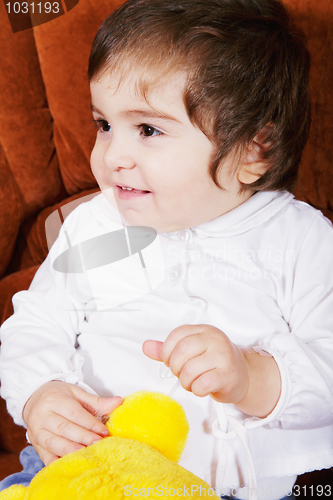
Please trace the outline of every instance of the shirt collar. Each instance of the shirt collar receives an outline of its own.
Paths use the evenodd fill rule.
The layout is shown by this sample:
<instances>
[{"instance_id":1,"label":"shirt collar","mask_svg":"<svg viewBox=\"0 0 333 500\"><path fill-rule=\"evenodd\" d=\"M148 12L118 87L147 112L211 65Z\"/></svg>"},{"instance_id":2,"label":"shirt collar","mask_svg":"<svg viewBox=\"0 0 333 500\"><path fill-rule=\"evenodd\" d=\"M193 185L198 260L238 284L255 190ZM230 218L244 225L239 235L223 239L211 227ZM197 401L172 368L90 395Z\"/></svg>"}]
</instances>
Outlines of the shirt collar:
<instances>
[{"instance_id":1,"label":"shirt collar","mask_svg":"<svg viewBox=\"0 0 333 500\"><path fill-rule=\"evenodd\" d=\"M255 194L245 202L228 212L202 224L190 228L192 233L196 236L204 238L207 237L229 237L244 233L264 223L274 216L287 205L291 202L294 196L287 191L260 191ZM117 221L120 225L125 222L121 220L120 215L108 202L102 195L93 199L93 205L103 203L104 207L103 214L108 219L112 219L113 223ZM165 236L172 239L182 239L185 230L163 233L161 233ZM99 219L101 218L101 214L99 214Z\"/></svg>"},{"instance_id":2,"label":"shirt collar","mask_svg":"<svg viewBox=\"0 0 333 500\"><path fill-rule=\"evenodd\" d=\"M264 223L274 216L288 204L289 204L294 197L292 194L286 191L262 191L255 194L245 202L232 210L218 217L197 226L190 228L197 237L228 237L238 235ZM167 236L176 240L183 231L175 231L177 232L163 233Z\"/></svg>"}]
</instances>

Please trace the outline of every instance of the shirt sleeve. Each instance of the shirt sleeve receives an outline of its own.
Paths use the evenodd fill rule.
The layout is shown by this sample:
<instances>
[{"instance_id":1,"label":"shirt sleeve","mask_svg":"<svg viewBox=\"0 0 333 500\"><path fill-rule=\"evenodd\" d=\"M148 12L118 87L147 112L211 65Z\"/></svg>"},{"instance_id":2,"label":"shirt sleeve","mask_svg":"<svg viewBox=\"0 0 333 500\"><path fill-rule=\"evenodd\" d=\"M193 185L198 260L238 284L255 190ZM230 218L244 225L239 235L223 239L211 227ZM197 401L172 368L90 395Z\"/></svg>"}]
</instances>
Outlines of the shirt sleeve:
<instances>
[{"instance_id":1,"label":"shirt sleeve","mask_svg":"<svg viewBox=\"0 0 333 500\"><path fill-rule=\"evenodd\" d=\"M313 222L305 235L295 258L292 275L286 285L286 293L290 308L288 320L290 333L273 335L259 342L260 347L274 356L280 370L282 386L280 399L274 410L261 424L271 428L278 427L286 429L311 429L325 427L333 424L333 257L333 231L332 224L318 212Z\"/></svg>"},{"instance_id":2,"label":"shirt sleeve","mask_svg":"<svg viewBox=\"0 0 333 500\"><path fill-rule=\"evenodd\" d=\"M19 425L25 426L22 414L25 403L36 390L48 381L57 380L79 385L89 392L95 394L83 381L82 371L83 359L76 351L76 341L79 330L79 324L84 318L84 304L81 297L75 300L69 290L73 285L73 275L55 271L52 266L55 258L68 248L68 245L63 225L57 240L51 249L48 256L37 272L28 291L19 292L13 297L14 313L1 327L1 346L0 363L1 395L7 402L7 407L15 422ZM80 290L80 281L85 277L77 275L75 279L76 287ZM76 215L67 217L65 224L71 226Z\"/></svg>"}]
</instances>

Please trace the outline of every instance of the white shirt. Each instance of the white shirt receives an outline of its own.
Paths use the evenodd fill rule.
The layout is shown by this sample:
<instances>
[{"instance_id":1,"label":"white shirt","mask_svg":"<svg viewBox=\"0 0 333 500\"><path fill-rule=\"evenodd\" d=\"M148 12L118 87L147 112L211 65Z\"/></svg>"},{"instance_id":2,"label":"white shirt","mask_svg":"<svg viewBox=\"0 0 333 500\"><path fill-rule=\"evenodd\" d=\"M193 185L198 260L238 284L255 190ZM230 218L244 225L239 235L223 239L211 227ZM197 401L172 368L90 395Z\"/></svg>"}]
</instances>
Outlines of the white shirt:
<instances>
[{"instance_id":1,"label":"white shirt","mask_svg":"<svg viewBox=\"0 0 333 500\"><path fill-rule=\"evenodd\" d=\"M144 269L139 253L82 273L65 273L53 270L54 260L67 249L96 236L116 231L123 227L118 214L101 195L77 208L66 220L57 241L35 276L29 291L18 292L13 299L15 314L1 326L2 351L0 360L1 392L16 423L23 425L22 410L26 401L38 387L50 380L60 380L75 384L103 396L126 395L141 389L168 393L184 406L190 425L190 434L180 464L214 486L217 468L217 484L227 495L232 488L249 485L248 466L252 462L259 485L268 486L270 477L275 486L270 500L284 496L288 491L278 491L278 485L291 488L296 475L311 470L333 466L333 231L332 224L319 212L286 192L259 192L232 211L199 226L176 232L159 234L153 244L142 250ZM278 404L270 415L264 419L249 417L230 404L218 404L209 397L200 398L184 390L171 372L158 362L148 359L142 352L141 345L147 339L164 340L175 327L185 324L209 324L221 329L238 346L258 346L274 356L281 372L282 390ZM245 434L241 440L242 430L232 431L236 420ZM258 490L258 498L265 498L265 493Z\"/></svg>"}]
</instances>

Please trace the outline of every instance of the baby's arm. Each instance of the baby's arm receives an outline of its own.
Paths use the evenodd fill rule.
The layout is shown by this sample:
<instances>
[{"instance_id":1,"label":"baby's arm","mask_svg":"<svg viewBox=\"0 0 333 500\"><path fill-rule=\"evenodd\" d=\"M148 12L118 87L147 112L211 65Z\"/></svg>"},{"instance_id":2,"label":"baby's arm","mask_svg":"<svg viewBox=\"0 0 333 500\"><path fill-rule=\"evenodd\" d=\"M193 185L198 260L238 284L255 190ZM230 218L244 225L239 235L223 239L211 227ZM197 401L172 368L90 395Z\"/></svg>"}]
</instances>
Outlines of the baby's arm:
<instances>
[{"instance_id":1,"label":"baby's arm","mask_svg":"<svg viewBox=\"0 0 333 500\"><path fill-rule=\"evenodd\" d=\"M292 251L293 259L290 259L290 269L286 276L285 290L282 298L281 309L291 331L283 334L274 333L258 341L257 345L273 356L266 357L241 348L249 374L249 387L246 398L237 402L238 397L235 397L236 405L245 412L257 416L265 416L275 408L273 418L264 424L270 428L281 427L288 429L316 429L333 425L333 399L332 395L333 377L332 361L333 353L333 232L332 225L318 212L314 215L310 211L302 218L309 218L308 229L304 231L304 221L299 222L301 230L295 233L296 242ZM147 341L143 347L145 354L154 359L163 360L162 355L169 363L169 357L174 347L164 354L164 346L153 341ZM230 365L223 375L226 382L234 371L234 367ZM233 363L237 362L237 356L232 355L232 348L230 352ZM212 377L208 370L204 377ZM182 369L189 370L185 362ZM260 406L269 402L267 408ZM177 365L177 373L182 373ZM211 371L218 371L214 366ZM196 387L193 383L190 390ZM240 362L239 369L243 369Z\"/></svg>"},{"instance_id":2,"label":"baby's arm","mask_svg":"<svg viewBox=\"0 0 333 500\"><path fill-rule=\"evenodd\" d=\"M258 417L265 417L273 410L277 403L280 395L281 385L279 370L273 356L263 356L252 350L239 348L219 329L209 325L182 325L171 332L164 343L151 340L146 341L143 345L143 350L145 354L153 359L164 362L179 379L184 388L200 397L211 395L217 402L232 403L245 413Z\"/></svg>"},{"instance_id":3,"label":"baby's arm","mask_svg":"<svg viewBox=\"0 0 333 500\"><path fill-rule=\"evenodd\" d=\"M102 436L106 429L97 418L111 411L120 404L122 398L98 398L93 391L84 381L82 368L85 360L77 349L77 339L85 316L85 306L90 296L85 292L87 288L85 274L69 274L57 272L53 269L53 261L69 247L63 229L45 262L41 265L28 291L19 292L13 299L15 314L2 325L0 330L2 343L0 361L1 395L7 402L7 408L17 424L27 426L29 438L45 463L92 442ZM69 235L75 234L75 229L91 224L84 207L80 207L66 219L65 224Z\"/></svg>"},{"instance_id":4,"label":"baby's arm","mask_svg":"<svg viewBox=\"0 0 333 500\"><path fill-rule=\"evenodd\" d=\"M28 437L43 462L47 465L57 458L91 444L96 441L101 439L109 434L104 424L100 421L122 403L122 399L118 397L110 398L102 398L88 393L83 389L77 386L57 381L51 381L39 388L28 400L23 411L23 417L27 426Z\"/></svg>"}]
</instances>

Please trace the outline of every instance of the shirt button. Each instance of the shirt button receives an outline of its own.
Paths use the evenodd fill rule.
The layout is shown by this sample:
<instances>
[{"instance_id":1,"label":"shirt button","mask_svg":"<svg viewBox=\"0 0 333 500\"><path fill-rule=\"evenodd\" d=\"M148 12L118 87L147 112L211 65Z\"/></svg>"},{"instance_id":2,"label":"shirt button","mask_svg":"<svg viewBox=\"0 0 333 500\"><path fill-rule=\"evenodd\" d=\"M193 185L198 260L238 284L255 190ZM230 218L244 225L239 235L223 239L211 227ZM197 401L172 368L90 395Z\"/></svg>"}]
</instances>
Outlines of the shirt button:
<instances>
[{"instance_id":1,"label":"shirt button","mask_svg":"<svg viewBox=\"0 0 333 500\"><path fill-rule=\"evenodd\" d=\"M169 272L169 276L171 280L175 280L179 278L182 272L182 268L181 264L177 264L177 265L170 268Z\"/></svg>"},{"instance_id":2,"label":"shirt button","mask_svg":"<svg viewBox=\"0 0 333 500\"><path fill-rule=\"evenodd\" d=\"M188 241L190 238L190 231L188 230L184 230L182 231L181 231L179 236L181 240L186 241Z\"/></svg>"},{"instance_id":3,"label":"shirt button","mask_svg":"<svg viewBox=\"0 0 333 500\"><path fill-rule=\"evenodd\" d=\"M197 319L197 314L195 310L191 310L187 313L186 318L187 323L195 323Z\"/></svg>"},{"instance_id":4,"label":"shirt button","mask_svg":"<svg viewBox=\"0 0 333 500\"><path fill-rule=\"evenodd\" d=\"M162 363L160 366L159 373L161 379L166 379L175 378L175 376L172 372L171 369Z\"/></svg>"}]
</instances>

